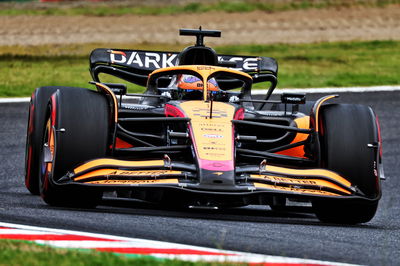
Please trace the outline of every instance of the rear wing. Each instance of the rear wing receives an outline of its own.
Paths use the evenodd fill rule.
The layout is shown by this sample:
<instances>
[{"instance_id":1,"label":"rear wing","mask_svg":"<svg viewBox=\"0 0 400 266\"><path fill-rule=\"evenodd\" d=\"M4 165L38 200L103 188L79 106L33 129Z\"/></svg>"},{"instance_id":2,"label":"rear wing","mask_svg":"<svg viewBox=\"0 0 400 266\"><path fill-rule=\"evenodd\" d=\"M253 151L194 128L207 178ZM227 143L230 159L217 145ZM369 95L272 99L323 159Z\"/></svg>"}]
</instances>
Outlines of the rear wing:
<instances>
[{"instance_id":1,"label":"rear wing","mask_svg":"<svg viewBox=\"0 0 400 266\"><path fill-rule=\"evenodd\" d=\"M179 65L179 52L173 52L149 51L140 50L108 49L100 48L92 51L90 55L90 72L94 81L100 82L99 75L102 73L109 74L141 86L146 86L148 75L155 70L161 68ZM277 80L278 66L275 59L268 57L245 56L235 55L218 55L218 65L227 67L248 73L253 77L253 83L268 81L271 82L271 87L275 88ZM230 89L242 86L237 80L223 80L218 80L219 84L222 89Z\"/></svg>"}]
</instances>

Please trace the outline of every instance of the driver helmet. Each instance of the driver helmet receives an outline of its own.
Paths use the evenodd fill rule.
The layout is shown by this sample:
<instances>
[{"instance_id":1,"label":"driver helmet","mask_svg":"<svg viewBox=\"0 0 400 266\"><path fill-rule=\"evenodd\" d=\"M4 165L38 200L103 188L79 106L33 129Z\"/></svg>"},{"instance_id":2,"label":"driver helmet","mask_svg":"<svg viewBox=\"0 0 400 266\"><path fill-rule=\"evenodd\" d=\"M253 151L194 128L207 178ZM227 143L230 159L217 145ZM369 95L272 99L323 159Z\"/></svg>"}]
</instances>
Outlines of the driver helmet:
<instances>
[{"instance_id":1,"label":"driver helmet","mask_svg":"<svg viewBox=\"0 0 400 266\"><path fill-rule=\"evenodd\" d=\"M203 81L199 78L195 76L186 74L182 74L177 76L177 86L181 91L184 97L184 98L191 99L202 99L203 93ZM212 78L208 80L207 85L208 91L212 92L210 93L215 93L220 90L216 81L215 78Z\"/></svg>"}]
</instances>

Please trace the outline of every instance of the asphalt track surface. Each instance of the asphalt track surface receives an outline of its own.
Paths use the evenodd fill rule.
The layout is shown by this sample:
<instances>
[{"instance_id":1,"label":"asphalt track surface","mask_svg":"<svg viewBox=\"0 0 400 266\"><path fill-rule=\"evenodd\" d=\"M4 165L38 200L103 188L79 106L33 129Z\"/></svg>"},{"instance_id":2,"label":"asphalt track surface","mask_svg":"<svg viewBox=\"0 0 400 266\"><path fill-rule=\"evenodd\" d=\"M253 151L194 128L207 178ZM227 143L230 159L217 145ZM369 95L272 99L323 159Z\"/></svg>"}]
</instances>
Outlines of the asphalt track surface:
<instances>
[{"instance_id":1,"label":"asphalt track surface","mask_svg":"<svg viewBox=\"0 0 400 266\"><path fill-rule=\"evenodd\" d=\"M320 223L311 212L275 212L266 207L261 206L221 210L191 210L167 209L140 202L105 199L102 204L93 210L48 207L39 197L30 195L23 185L25 139L28 103L0 104L0 194L0 221L55 228L75 230L172 242L264 254L370 265L400 265L400 180L398 176L400 169L400 92L375 92L373 93L342 93L339 101L351 103L359 103L372 106L378 115L382 128L384 155L384 166L387 180L383 182L383 195L377 214L371 222L355 226L344 226ZM309 100L320 95L308 95Z\"/></svg>"}]
</instances>

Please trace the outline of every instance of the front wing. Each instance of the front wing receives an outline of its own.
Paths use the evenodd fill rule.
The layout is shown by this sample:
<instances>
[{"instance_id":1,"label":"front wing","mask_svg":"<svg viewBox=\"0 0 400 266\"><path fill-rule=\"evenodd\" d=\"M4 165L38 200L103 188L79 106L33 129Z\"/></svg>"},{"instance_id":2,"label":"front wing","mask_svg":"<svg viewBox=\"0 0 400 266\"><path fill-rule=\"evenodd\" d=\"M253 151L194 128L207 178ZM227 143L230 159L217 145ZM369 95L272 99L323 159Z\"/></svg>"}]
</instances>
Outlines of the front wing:
<instances>
[{"instance_id":1,"label":"front wing","mask_svg":"<svg viewBox=\"0 0 400 266\"><path fill-rule=\"evenodd\" d=\"M156 189L157 190L179 191L191 194L191 197L213 195L227 196L232 195L238 196L259 195L270 196L279 195L292 198L329 198L363 200L369 201L374 200L367 198L347 180L335 172L323 169L296 169L262 164L255 166L235 167L236 179L234 185L217 184L213 185L200 183L196 173L196 166L182 163L175 163L165 159L161 160L130 161L103 158L93 160L80 165L60 179L56 185L79 186L88 186L104 190L116 190L121 189L135 191Z\"/></svg>"}]
</instances>

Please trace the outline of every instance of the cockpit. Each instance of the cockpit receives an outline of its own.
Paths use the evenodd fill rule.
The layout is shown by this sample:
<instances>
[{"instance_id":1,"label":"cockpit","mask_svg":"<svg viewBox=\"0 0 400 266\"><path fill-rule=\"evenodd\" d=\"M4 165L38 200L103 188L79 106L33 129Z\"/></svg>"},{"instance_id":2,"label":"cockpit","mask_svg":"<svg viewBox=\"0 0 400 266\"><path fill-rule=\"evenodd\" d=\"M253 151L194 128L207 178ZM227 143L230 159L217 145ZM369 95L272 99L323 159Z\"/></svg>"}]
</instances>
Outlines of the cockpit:
<instances>
[{"instance_id":1,"label":"cockpit","mask_svg":"<svg viewBox=\"0 0 400 266\"><path fill-rule=\"evenodd\" d=\"M187 65L161 69L155 71L150 75L148 85L148 93L161 95L172 100L212 100L228 102L235 102L250 92L252 81L252 77L245 73L221 67L198 65ZM240 89L235 91L227 90L222 89L219 85L219 81L223 78L233 78L241 82L242 85ZM170 80L169 84L164 84L164 80Z\"/></svg>"}]
</instances>

